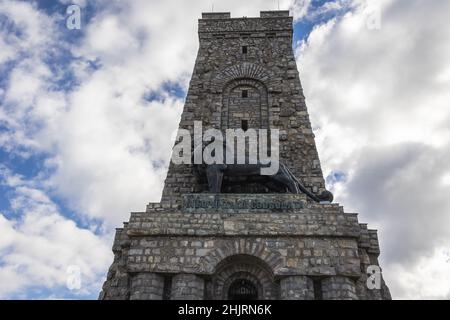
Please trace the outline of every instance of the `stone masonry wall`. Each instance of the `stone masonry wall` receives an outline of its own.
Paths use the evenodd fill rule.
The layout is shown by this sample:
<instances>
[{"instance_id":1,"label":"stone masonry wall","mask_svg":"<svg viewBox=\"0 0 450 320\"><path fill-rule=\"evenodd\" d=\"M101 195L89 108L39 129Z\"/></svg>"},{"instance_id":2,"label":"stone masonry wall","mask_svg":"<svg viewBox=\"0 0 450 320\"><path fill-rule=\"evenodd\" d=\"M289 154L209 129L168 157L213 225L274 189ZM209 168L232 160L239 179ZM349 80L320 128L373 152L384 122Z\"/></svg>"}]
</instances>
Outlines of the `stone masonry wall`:
<instances>
[{"instance_id":1,"label":"stone masonry wall","mask_svg":"<svg viewBox=\"0 0 450 320\"><path fill-rule=\"evenodd\" d=\"M207 184L190 165L174 165L170 163L161 203L149 203L145 212L133 212L122 228L117 229L113 247L114 259L98 299L226 299L234 281L250 281L261 299L390 299L389 290L383 280L381 289L369 290L366 285L368 266L378 266L379 246L377 232L358 222L357 214L345 212L339 204L315 203L302 194L248 192L236 194L230 193L212 194L204 193ZM199 50L179 127L193 131L194 120L202 121L204 129L238 127L247 119L249 127L276 128L280 130L280 158L312 193L318 194L326 189L292 47L292 18L286 10L261 12L261 18L231 18L229 13L207 13L199 21Z\"/></svg>"},{"instance_id":2,"label":"stone masonry wall","mask_svg":"<svg viewBox=\"0 0 450 320\"><path fill-rule=\"evenodd\" d=\"M237 116L231 119L230 127L239 127L238 121L245 118L247 108L243 107L241 113L234 111L233 103L229 103L227 88L234 82L247 79L259 84L250 91L249 105L256 103L263 109L262 103L267 104L267 111L260 110L257 114L249 113L248 119L251 126L256 125L255 117L263 112L262 121L268 121L268 127L280 129L280 158L313 193L320 193L325 187L317 151L301 85L292 46L292 18L285 13L262 13L263 18L240 18L228 19L228 14L207 15L199 21L199 36L200 44L198 54L180 122L180 128L192 130L194 120L202 121L204 129L209 128L223 129L224 115L228 115L228 109ZM191 165L170 165L163 193L163 202L181 202L180 195L184 193L193 193L200 192L206 188L205 182L198 179ZM246 87L237 83L230 95ZM258 90L259 102L252 101L256 89ZM259 121L260 127L267 126ZM245 45L247 53L242 53ZM244 106L245 102L239 101L240 105Z\"/></svg>"},{"instance_id":3,"label":"stone masonry wall","mask_svg":"<svg viewBox=\"0 0 450 320\"><path fill-rule=\"evenodd\" d=\"M204 288L207 284L204 277L213 277L219 265L228 258L239 256L253 257L268 267L275 278L279 278L280 299L293 299L297 298L314 299L311 280L318 277L322 280L323 299L379 299L390 297L389 292L384 283L382 290L366 290L365 283L367 276L360 271L373 264L378 265L379 249L375 231L367 229L367 225L358 223L357 215L345 213L338 204L309 204L304 208L290 212L272 213L237 211L229 213L200 212L187 213L185 208L174 207L163 209L166 213L160 214L161 205L151 204L147 212L132 213L130 220L123 228L118 230L114 247L116 255L116 260L111 269L101 297L110 299L117 298L129 298L133 299L162 296L162 278L153 275L193 275L172 279L172 289L171 298L176 299L199 299L205 296ZM131 281L126 281L126 275L138 275L143 274L148 283L159 283L149 291L145 291L139 283L146 283L141 277L132 276ZM285 197L302 199L303 195L286 195ZM184 283L188 283L188 289L180 289ZM133 279L139 279L138 286ZM210 195L202 195L206 200ZM124 266L121 270L118 265Z\"/></svg>"}]
</instances>

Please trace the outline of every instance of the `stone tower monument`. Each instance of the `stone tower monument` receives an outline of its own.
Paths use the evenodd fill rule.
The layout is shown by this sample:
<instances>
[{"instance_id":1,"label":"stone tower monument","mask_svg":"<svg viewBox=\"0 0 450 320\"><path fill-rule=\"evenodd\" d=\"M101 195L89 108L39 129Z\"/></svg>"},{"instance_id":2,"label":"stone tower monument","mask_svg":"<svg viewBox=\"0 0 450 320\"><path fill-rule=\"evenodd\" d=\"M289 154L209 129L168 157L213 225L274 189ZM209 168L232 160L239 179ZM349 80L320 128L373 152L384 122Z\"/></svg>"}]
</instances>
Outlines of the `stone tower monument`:
<instances>
[{"instance_id":1,"label":"stone tower monument","mask_svg":"<svg viewBox=\"0 0 450 320\"><path fill-rule=\"evenodd\" d=\"M171 162L160 203L150 203L144 212L132 212L129 222L117 230L113 246L114 258L99 298L104 299L390 299L390 293L381 276L378 259L380 253L376 231L358 222L357 213L345 213L342 207L332 201L332 196L326 189L292 47L293 21L288 11L262 11L259 18L230 18L230 13L204 13L199 21L199 50L179 127L194 132L194 121L201 121L204 128L214 128L222 131L229 128L279 130L279 159L289 173L288 180L300 188L295 192L281 181L268 181L267 177L259 176L223 174L218 185L219 192L211 193L211 177L189 163L178 165Z\"/></svg>"}]
</instances>

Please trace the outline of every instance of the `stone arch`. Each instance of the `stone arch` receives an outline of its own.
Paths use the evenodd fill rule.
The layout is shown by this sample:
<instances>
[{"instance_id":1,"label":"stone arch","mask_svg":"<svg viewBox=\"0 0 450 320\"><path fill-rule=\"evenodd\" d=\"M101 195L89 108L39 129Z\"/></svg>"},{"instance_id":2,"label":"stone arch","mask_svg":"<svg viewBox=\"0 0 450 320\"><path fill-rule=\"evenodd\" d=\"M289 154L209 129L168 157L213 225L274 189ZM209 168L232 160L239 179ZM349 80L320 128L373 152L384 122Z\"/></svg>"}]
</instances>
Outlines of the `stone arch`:
<instances>
[{"instance_id":1,"label":"stone arch","mask_svg":"<svg viewBox=\"0 0 450 320\"><path fill-rule=\"evenodd\" d=\"M278 287L274 280L274 276L269 266L262 260L253 256L247 255L235 255L223 259L217 266L212 279L212 295L214 299L218 299L225 300L229 298L228 295L231 284L238 280L250 281L257 290L258 299L276 299L278 295Z\"/></svg>"},{"instance_id":2,"label":"stone arch","mask_svg":"<svg viewBox=\"0 0 450 320\"><path fill-rule=\"evenodd\" d=\"M268 105L262 107L267 110L268 116L263 115L263 117L269 121L270 113L271 112L269 107L273 102L273 94L276 94L280 92L281 88L280 80L274 74L272 70L268 69L261 65L249 62L241 62L218 71L216 75L212 77L209 87L211 94L211 100L209 110L209 112L212 112L211 119L211 124L214 128L221 129L223 128L222 119L224 119L223 110L224 112L223 97L225 92L233 82L240 81L252 81L257 84L258 89L264 87L263 101Z\"/></svg>"},{"instance_id":3,"label":"stone arch","mask_svg":"<svg viewBox=\"0 0 450 320\"><path fill-rule=\"evenodd\" d=\"M251 78L240 78L231 80L225 84L222 93L221 121L220 126L222 130L230 128L240 128L238 123L241 118L249 121L249 127L256 129L268 129L269 124L268 101L268 94L267 89L264 83L258 80ZM238 95L241 88L244 88L251 92L251 96L242 100ZM238 114L239 116L235 118L234 114Z\"/></svg>"},{"instance_id":4,"label":"stone arch","mask_svg":"<svg viewBox=\"0 0 450 320\"><path fill-rule=\"evenodd\" d=\"M271 77L269 72L263 67L259 65L253 63L247 62L243 62L238 64L231 66L219 72L212 82L212 90L217 93L221 93L225 87L226 84L233 80L240 79L252 79L257 80L269 87L271 83Z\"/></svg>"},{"instance_id":5,"label":"stone arch","mask_svg":"<svg viewBox=\"0 0 450 320\"><path fill-rule=\"evenodd\" d=\"M204 270L206 273L213 274L217 269L218 264L228 257L239 255L245 255L252 256L261 260L270 268L271 272L275 274L280 269L284 266L284 260L279 252L268 250L264 244L260 242L257 242L245 239L236 239L225 244L211 251L205 256L201 260L199 264L205 268Z\"/></svg>"}]
</instances>

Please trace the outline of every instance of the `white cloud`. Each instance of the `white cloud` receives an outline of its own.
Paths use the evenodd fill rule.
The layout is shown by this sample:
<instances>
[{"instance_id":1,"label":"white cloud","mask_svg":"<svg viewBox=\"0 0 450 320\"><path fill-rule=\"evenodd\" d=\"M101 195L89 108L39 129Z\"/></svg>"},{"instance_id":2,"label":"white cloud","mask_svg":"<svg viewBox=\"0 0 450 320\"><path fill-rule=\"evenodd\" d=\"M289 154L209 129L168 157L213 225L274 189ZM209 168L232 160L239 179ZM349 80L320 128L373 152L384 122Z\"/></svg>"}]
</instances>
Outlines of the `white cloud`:
<instances>
[{"instance_id":1,"label":"white cloud","mask_svg":"<svg viewBox=\"0 0 450 320\"><path fill-rule=\"evenodd\" d=\"M87 3L87 0L59 0L61 3L69 6L70 5L78 5L83 8L86 7Z\"/></svg>"},{"instance_id":2,"label":"white cloud","mask_svg":"<svg viewBox=\"0 0 450 320\"><path fill-rule=\"evenodd\" d=\"M0 214L0 265L0 298L7 298L13 295L30 298L27 290L38 287L61 291L76 296L95 295L98 291L106 269L111 260L111 255L109 243L110 237L100 238L89 230L80 228L72 221L62 216L58 208L43 191L37 188L34 182L23 180L20 176L14 175L2 166L1 171L2 183L12 188L11 208L13 212L11 219ZM66 286L69 274L67 272L68 266L77 265L81 271L81 289L70 292Z\"/></svg>"},{"instance_id":3,"label":"white cloud","mask_svg":"<svg viewBox=\"0 0 450 320\"><path fill-rule=\"evenodd\" d=\"M300 20L306 17L311 6L311 0L296 0L298 1L294 1L290 6L291 12L295 20ZM285 8L288 6L282 6ZM285 3L284 1L283 4ZM279 8L282 9L284 8Z\"/></svg>"},{"instance_id":4,"label":"white cloud","mask_svg":"<svg viewBox=\"0 0 450 320\"><path fill-rule=\"evenodd\" d=\"M36 7L31 3L5 0L0 3L0 12L6 16L15 26L20 32L18 33L14 32L3 34L9 45L23 49L43 49L43 46L47 45L55 35L50 32L54 30L54 21L45 14L36 9ZM6 24L7 27L10 24Z\"/></svg>"},{"instance_id":5,"label":"white cloud","mask_svg":"<svg viewBox=\"0 0 450 320\"><path fill-rule=\"evenodd\" d=\"M61 42L60 18L47 15L28 2L2 1L0 10L21 32L0 31L0 64L17 60L6 87L0 89L0 122L10 130L0 132L0 146L9 153L25 157L40 151L48 155L43 172L35 178L39 185L10 173L3 178L15 191L11 206L21 215L6 218L0 216L0 250L8 254L0 275L5 281L0 295L5 297L29 287L30 283L51 288L61 286L66 276L64 267L73 261L81 265L93 287L98 288L98 275L110 262L103 238L79 227L61 213L51 199L55 194L74 210L77 220L100 219L108 232L128 218L130 211L142 210L147 202L159 200L165 173L163 165L169 161L172 131L176 130L183 100L164 91L163 83L176 83L186 88L193 68L198 42L195 28L201 12L211 10L211 1L140 1L117 2L99 0L95 3L101 10L82 28L86 35L78 42ZM307 41L298 47L299 67L323 165L324 171L341 170L347 172L347 180L334 185L336 196L348 209L362 212L360 219L380 228L383 266L395 297L445 297L446 291L437 284L438 275L445 272L441 249L450 239L443 226L447 223L445 199L449 169L446 163L450 138L448 103L450 36L447 26L449 7L444 1L377 1L381 14L381 30L368 29L368 19L373 19L373 2L344 0L325 4L313 10L311 0L300 1L280 1L280 9L290 8L296 20L321 18L333 12L349 12L315 28ZM215 2L215 11L231 11L232 16L257 16L260 10L277 9L275 0L250 1ZM67 62L66 70L53 70L46 57L68 47L76 58ZM55 85L65 71L73 72L78 84L68 90L61 90ZM434 261L428 272L432 275L409 282L405 278L416 276L427 260ZM142 98L150 92L163 96L164 100L149 102ZM50 255L43 257L29 248L43 248ZM102 256L98 268L88 263L96 260L92 253ZM86 8L86 0L70 1ZM436 286L436 290L423 290L424 286ZM405 274L403 278L396 278L397 271ZM426 242L418 238L421 231Z\"/></svg>"},{"instance_id":6,"label":"white cloud","mask_svg":"<svg viewBox=\"0 0 450 320\"><path fill-rule=\"evenodd\" d=\"M316 129L318 147L326 175L333 170L341 170L347 173L347 179L333 186L336 197L348 211L360 212L360 219L379 229L383 268L394 298L447 298L450 290L439 284L438 279L450 278L450 268L440 260L438 249L450 242L450 234L446 227L450 223L449 208L446 199L450 189L441 181L449 169L448 160L450 146L448 102L450 98L450 82L445 72L450 66L447 57L450 53L450 30L446 27L450 10L449 4L441 1L413 1L405 2L389 0L379 2L353 1L354 10L316 27L307 40L298 47L298 63L312 121ZM380 30L374 29L367 19L373 19L374 5L380 10ZM429 268L423 267L429 259Z\"/></svg>"},{"instance_id":7,"label":"white cloud","mask_svg":"<svg viewBox=\"0 0 450 320\"><path fill-rule=\"evenodd\" d=\"M4 35L0 35L0 46L2 49L0 52L0 64L7 63L5 62L9 61L14 57L15 53L15 52L12 47L8 45L4 38Z\"/></svg>"},{"instance_id":8,"label":"white cloud","mask_svg":"<svg viewBox=\"0 0 450 320\"><path fill-rule=\"evenodd\" d=\"M70 71L78 77L80 85L72 88L68 93L56 91L54 84L60 74L49 69L44 58L50 53L62 49L49 33L58 35L62 30L57 29L58 24L50 17L38 12L30 5L21 5L23 13L10 2L5 14L18 23L27 20L27 25L34 26L42 36L38 46L31 43L23 45L37 52L21 62L11 73L8 85L4 93L5 102L15 106L0 116L13 130L4 134L0 140L5 148L11 152L23 151L24 146L50 154L51 158L46 161L49 169L55 172L48 181L48 187L70 204L72 208L84 216L104 219L110 229L128 218L129 211L142 210L149 201L159 201L165 172L161 164L167 165L170 155L172 133L176 130L183 103L181 98L168 95L163 89L163 84L170 83L186 88L192 71L198 45L196 30L200 12L210 10L210 2L143 1L123 2L97 1L95 5L101 8L84 28L85 36L80 42L68 47L77 58L69 63ZM233 16L257 16L260 10L276 9L276 3L262 0L255 3L244 3L236 0L223 4L215 3L215 11L225 10L231 11ZM163 101L146 102L142 97L150 91L165 97ZM292 2L282 2L281 9L292 7ZM295 3L297 8L308 6L309 2L303 4ZM68 44L63 42L62 48L66 48Z\"/></svg>"},{"instance_id":9,"label":"white cloud","mask_svg":"<svg viewBox=\"0 0 450 320\"><path fill-rule=\"evenodd\" d=\"M405 299L450 299L449 286L450 288L450 277L442 275L448 275L450 266L450 255L448 250L449 244L444 247L439 247L428 253L420 257L416 263L410 266L407 264L394 264L390 265L390 272L386 275L388 283L392 283L391 290L398 292L399 296Z\"/></svg>"}]
</instances>

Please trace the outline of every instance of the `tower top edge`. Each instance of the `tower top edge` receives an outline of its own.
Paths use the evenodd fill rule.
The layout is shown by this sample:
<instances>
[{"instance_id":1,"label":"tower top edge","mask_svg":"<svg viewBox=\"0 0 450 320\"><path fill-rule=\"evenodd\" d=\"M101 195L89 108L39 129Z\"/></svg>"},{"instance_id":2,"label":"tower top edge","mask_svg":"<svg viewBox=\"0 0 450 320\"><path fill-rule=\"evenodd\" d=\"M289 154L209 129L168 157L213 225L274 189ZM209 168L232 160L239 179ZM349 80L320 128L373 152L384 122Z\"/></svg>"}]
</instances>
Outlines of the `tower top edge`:
<instances>
[{"instance_id":1,"label":"tower top edge","mask_svg":"<svg viewBox=\"0 0 450 320\"><path fill-rule=\"evenodd\" d=\"M238 17L232 18L230 12L203 12L202 14L202 18L200 20L224 19L243 19L247 18L246 16L242 17ZM247 17L250 18L276 18L291 17L290 14L289 10L275 10L271 11L260 11L260 16L258 17Z\"/></svg>"}]
</instances>

